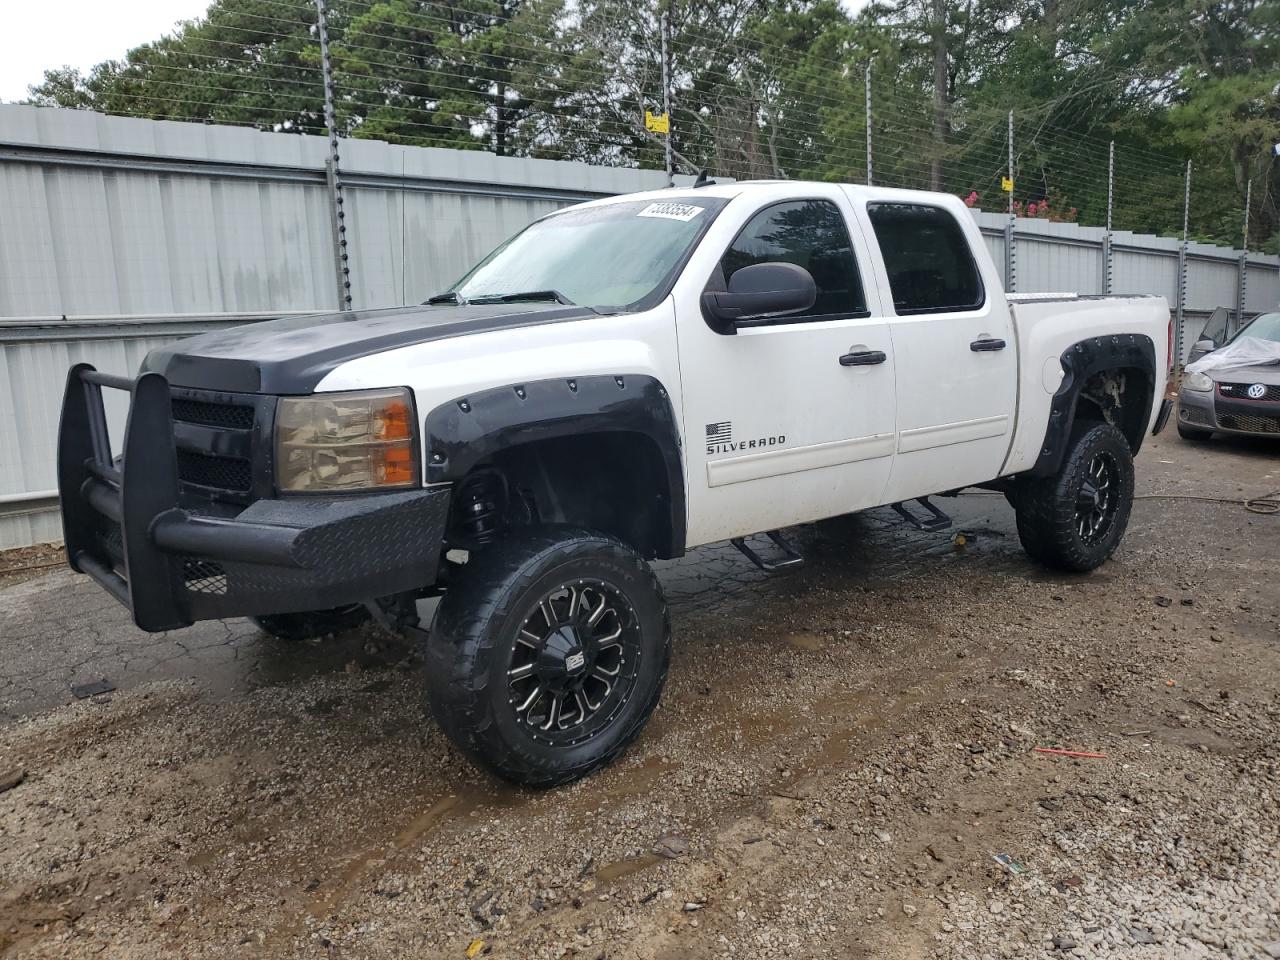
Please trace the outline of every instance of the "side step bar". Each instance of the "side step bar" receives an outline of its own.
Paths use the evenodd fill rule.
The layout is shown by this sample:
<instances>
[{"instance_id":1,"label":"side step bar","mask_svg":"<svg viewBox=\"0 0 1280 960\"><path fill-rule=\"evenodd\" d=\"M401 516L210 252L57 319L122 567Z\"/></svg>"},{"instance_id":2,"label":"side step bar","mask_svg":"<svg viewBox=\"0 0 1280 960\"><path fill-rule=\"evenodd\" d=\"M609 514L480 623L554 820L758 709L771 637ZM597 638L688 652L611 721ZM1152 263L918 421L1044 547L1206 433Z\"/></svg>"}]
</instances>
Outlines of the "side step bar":
<instances>
[{"instance_id":1,"label":"side step bar","mask_svg":"<svg viewBox=\"0 0 1280 960\"><path fill-rule=\"evenodd\" d=\"M892 509L912 526L917 529L926 532L936 532L948 529L953 525L952 519L932 503L928 496L918 498L914 501L927 510L931 516L923 517L912 514L902 502L891 504Z\"/></svg>"},{"instance_id":2,"label":"side step bar","mask_svg":"<svg viewBox=\"0 0 1280 960\"><path fill-rule=\"evenodd\" d=\"M785 570L798 568L804 564L804 558L789 541L787 541L779 531L775 530L764 533L784 554L784 559L779 561L766 560L757 554L742 537L731 538L730 543L760 569L767 572L779 572Z\"/></svg>"}]
</instances>

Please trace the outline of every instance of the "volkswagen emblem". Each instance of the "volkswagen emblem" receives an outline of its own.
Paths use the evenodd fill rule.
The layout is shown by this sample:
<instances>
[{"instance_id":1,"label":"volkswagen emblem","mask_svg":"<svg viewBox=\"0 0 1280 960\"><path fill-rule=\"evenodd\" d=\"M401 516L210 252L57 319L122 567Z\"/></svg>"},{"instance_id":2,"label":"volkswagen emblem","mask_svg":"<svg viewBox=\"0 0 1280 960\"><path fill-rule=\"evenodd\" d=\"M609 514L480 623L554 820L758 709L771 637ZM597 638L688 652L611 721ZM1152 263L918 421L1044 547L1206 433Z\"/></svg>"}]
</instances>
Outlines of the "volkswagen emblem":
<instances>
[{"instance_id":1,"label":"volkswagen emblem","mask_svg":"<svg viewBox=\"0 0 1280 960\"><path fill-rule=\"evenodd\" d=\"M1263 398L1266 392L1266 388L1264 384L1256 383L1249 386L1247 390L1247 396L1251 399L1258 400Z\"/></svg>"}]
</instances>

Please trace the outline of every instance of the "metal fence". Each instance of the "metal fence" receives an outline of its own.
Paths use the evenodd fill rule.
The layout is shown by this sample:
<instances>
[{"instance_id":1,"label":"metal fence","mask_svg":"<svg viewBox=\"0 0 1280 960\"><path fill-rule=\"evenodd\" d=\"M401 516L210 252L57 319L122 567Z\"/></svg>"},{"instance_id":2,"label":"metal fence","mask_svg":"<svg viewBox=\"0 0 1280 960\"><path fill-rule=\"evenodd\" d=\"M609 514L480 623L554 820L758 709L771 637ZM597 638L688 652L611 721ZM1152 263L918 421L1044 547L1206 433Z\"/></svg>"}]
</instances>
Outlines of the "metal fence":
<instances>
[{"instance_id":1,"label":"metal fence","mask_svg":"<svg viewBox=\"0 0 1280 960\"><path fill-rule=\"evenodd\" d=\"M953 3L920 16L899 2L852 18L829 5L674 3L669 0L461 4L439 0L258 0L217 3L167 36L81 74L62 70L30 89L33 103L144 118L202 122L325 137L333 197L342 199L347 154L362 140L484 151L506 156L584 161L599 166L654 168L740 179L792 178L932 189L962 196L978 209L1088 225L1248 246L1273 243L1277 216L1269 156L1259 143L1203 152L1194 171L1183 149L1154 132L1148 137L1096 104L1126 89L1122 76L1099 76L1095 68L1069 63L1048 99L1011 92L1001 49L1019 33L963 41L967 66L941 90L934 81L936 26L970 16ZM1050 48L1072 32L1070 16L1036 37Z\"/></svg>"},{"instance_id":2,"label":"metal fence","mask_svg":"<svg viewBox=\"0 0 1280 960\"><path fill-rule=\"evenodd\" d=\"M339 304L339 264L349 264L350 296L356 308L417 302L444 288L491 249L537 216L572 202L666 185L664 173L560 161L505 158L477 151L403 147L372 141L350 142L344 183L345 261L338 256L325 139L200 124L153 121L17 105L0 105L0 549L59 539L61 532L53 493L57 420L65 372L71 364L84 360L113 373L133 373L149 350L178 337L271 316L332 310ZM122 433L123 409L110 410L113 435Z\"/></svg>"},{"instance_id":3,"label":"metal fence","mask_svg":"<svg viewBox=\"0 0 1280 960\"><path fill-rule=\"evenodd\" d=\"M575 201L664 185L664 172L352 140L342 141L341 204L335 203L330 142L320 137L12 105L0 107L0 549L59 538L53 493L57 418L65 370L83 360L113 373L133 373L148 350L184 335L270 316L332 310L349 295L355 308L416 302L440 290L507 236L540 214ZM1198 243L973 211L1011 290L1104 292L1108 280L1116 293L1158 293L1186 311L1184 352L1205 314L1222 305L1247 317L1280 302L1280 266L1276 259ZM112 410L114 433L120 434L122 409Z\"/></svg>"}]
</instances>

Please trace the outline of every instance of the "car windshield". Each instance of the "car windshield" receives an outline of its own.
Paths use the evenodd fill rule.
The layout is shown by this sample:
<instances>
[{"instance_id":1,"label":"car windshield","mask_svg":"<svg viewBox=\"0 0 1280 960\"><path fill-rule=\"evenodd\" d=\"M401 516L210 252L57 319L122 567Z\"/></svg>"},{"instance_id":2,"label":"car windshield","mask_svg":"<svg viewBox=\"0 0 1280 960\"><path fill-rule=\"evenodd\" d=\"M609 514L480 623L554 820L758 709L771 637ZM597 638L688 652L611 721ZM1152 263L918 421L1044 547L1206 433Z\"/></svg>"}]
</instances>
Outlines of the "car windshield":
<instances>
[{"instance_id":1,"label":"car windshield","mask_svg":"<svg viewBox=\"0 0 1280 960\"><path fill-rule=\"evenodd\" d=\"M647 308L656 297L663 296L690 250L726 201L712 197L681 198L659 201L628 201L570 209L538 220L494 251L450 289L464 301L507 299L572 303L607 312Z\"/></svg>"},{"instance_id":2,"label":"car windshield","mask_svg":"<svg viewBox=\"0 0 1280 960\"><path fill-rule=\"evenodd\" d=\"M1242 337L1253 337L1280 343L1280 312L1274 312L1260 315L1237 333L1233 340Z\"/></svg>"}]
</instances>

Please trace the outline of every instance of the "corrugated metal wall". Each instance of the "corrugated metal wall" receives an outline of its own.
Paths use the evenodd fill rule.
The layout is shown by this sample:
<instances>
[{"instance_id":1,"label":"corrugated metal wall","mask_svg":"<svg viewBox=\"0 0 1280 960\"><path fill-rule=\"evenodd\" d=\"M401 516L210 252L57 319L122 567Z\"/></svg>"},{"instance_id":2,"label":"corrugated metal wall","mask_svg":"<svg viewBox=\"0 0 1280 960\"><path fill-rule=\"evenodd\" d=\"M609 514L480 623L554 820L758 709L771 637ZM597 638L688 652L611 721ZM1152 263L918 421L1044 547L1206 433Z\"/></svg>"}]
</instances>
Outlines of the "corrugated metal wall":
<instances>
[{"instance_id":1,"label":"corrugated metal wall","mask_svg":"<svg viewBox=\"0 0 1280 960\"><path fill-rule=\"evenodd\" d=\"M5 398L0 409L0 492L42 491L53 486L59 408L67 370L73 364L87 361L104 370L116 372L135 371L148 351L174 338L162 335L137 335L126 338L80 341L68 340L50 341L32 340L0 344L5 365L0 371L0 397ZM35 510L5 517L0 522L0 547L23 545L62 538L58 513ZM117 391L106 391L110 428L114 440L123 434L124 396Z\"/></svg>"},{"instance_id":2,"label":"corrugated metal wall","mask_svg":"<svg viewBox=\"0 0 1280 960\"><path fill-rule=\"evenodd\" d=\"M0 549L58 538L59 522L46 497L54 484L56 422L65 372L74 362L87 361L108 372L131 374L152 347L206 329L288 312L324 311L336 307L333 228L325 176L326 143L322 138L269 134L238 128L145 120L0 104ZM661 172L595 167L577 163L506 158L479 152L405 147L370 141L343 141L343 157L352 293L356 307L416 302L445 287L496 245L540 214L581 199L658 187L665 181ZM1102 291L1102 229L1019 219L1015 233L1017 291ZM1114 236L1114 291L1176 297L1177 242L1117 232ZM1238 253L1192 243L1189 257L1188 310L1235 306ZM1246 299L1249 312L1274 308L1280 300L1280 270L1274 258L1250 257ZM992 256L1003 265L1005 216L975 213ZM112 427L119 434L121 410L114 410Z\"/></svg>"},{"instance_id":3,"label":"corrugated metal wall","mask_svg":"<svg viewBox=\"0 0 1280 960\"><path fill-rule=\"evenodd\" d=\"M1071 292L1087 294L1104 292L1104 229L1033 219L1017 219L1015 229L1015 266L1013 287L1018 292ZM1181 333L1180 356L1185 360L1209 313L1221 306L1236 311L1241 252L1237 250L1192 242L1187 246L1186 323ZM1155 294L1164 296L1172 308L1177 302L1179 240L1115 230L1112 235L1112 291L1117 294ZM1277 257L1252 253L1248 254L1244 310L1247 316L1280 308L1280 262ZM975 217L997 266L1003 269L1007 216L975 211Z\"/></svg>"},{"instance_id":4,"label":"corrugated metal wall","mask_svg":"<svg viewBox=\"0 0 1280 960\"><path fill-rule=\"evenodd\" d=\"M289 312L330 311L337 306L332 220L325 175L326 143L322 138L269 134L243 129L104 116L87 113L0 104L0 549L60 538L60 518L49 509L55 478L57 418L67 368L86 361L105 371L131 375L151 348L203 330ZM486 153L403 147L370 141L344 142L348 239L354 304L359 308L419 301L447 286L490 250L533 219L562 205L600 196L660 187L666 182L661 172L600 168L583 164L495 157ZM123 432L123 398L115 398L110 425L117 437Z\"/></svg>"}]
</instances>

